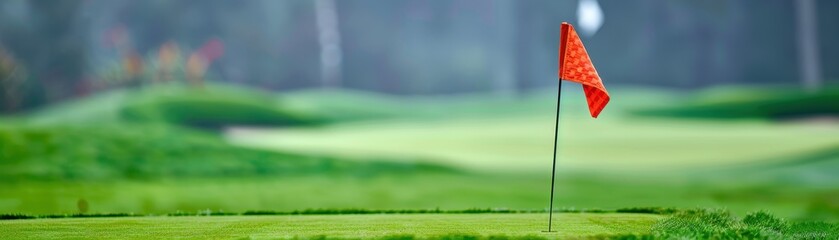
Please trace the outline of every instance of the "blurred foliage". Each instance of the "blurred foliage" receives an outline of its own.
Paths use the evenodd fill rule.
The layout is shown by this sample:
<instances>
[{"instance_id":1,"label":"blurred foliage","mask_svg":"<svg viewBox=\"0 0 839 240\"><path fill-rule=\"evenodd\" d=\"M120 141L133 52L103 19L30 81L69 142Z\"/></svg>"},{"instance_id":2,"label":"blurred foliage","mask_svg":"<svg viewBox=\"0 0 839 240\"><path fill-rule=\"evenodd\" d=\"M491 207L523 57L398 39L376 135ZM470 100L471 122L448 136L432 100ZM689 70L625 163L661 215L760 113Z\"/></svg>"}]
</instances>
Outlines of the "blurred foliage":
<instances>
[{"instance_id":1,"label":"blurred foliage","mask_svg":"<svg viewBox=\"0 0 839 240\"><path fill-rule=\"evenodd\" d=\"M3 103L0 109L5 112L10 112L16 109L21 105L23 100L22 96L25 85L28 78L25 67L20 64L16 58L12 56L0 44L0 103Z\"/></svg>"},{"instance_id":2,"label":"blurred foliage","mask_svg":"<svg viewBox=\"0 0 839 240\"><path fill-rule=\"evenodd\" d=\"M47 0L34 0L30 1L9 1L0 3L0 19L0 47L5 48L10 54L15 56L19 65L27 70L26 78L27 83L24 88L15 90L15 101L19 103L17 110L42 105L46 103L85 93L83 88L84 74L88 65L88 36L81 12L85 4L81 1L69 1L55 2Z\"/></svg>"},{"instance_id":3,"label":"blurred foliage","mask_svg":"<svg viewBox=\"0 0 839 240\"><path fill-rule=\"evenodd\" d=\"M224 44L225 56L197 68L208 71L210 79L276 90L320 87L318 29L313 1L256 0L241 3L224 0L190 1L70 0L55 4L50 1L5 1L0 4L0 44L18 58L29 74L27 87L16 95L24 110L120 86L133 87L165 81L185 81L184 71L192 52L210 39L217 39ZM341 42L342 72L340 87L398 94L439 94L477 92L492 92L510 96L555 85L557 26L564 21L575 23L576 2L544 0L520 1L495 0L472 3L444 1L393 1L386 3L367 0L339 1L336 8ZM711 0L702 2L642 0L633 2L603 1L601 5L607 20L596 35L583 39L603 76L610 84L642 84L686 88L694 88L730 84L792 83L798 80L793 2L773 0L757 6L746 1ZM833 13L839 4L820 0L817 4L818 41L824 43L834 42L839 34L831 25L838 17ZM837 65L839 48L830 43L819 47L823 66ZM825 67L823 73L825 82L836 81L839 70Z\"/></svg>"}]
</instances>

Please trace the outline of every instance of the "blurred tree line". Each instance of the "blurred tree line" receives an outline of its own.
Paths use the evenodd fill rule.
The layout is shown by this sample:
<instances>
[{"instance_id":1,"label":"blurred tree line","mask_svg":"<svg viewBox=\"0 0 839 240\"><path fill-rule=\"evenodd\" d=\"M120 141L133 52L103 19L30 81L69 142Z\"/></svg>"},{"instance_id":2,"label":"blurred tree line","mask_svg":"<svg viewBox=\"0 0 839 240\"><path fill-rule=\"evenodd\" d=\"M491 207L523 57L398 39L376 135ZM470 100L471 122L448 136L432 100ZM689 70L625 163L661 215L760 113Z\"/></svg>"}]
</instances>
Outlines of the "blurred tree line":
<instances>
[{"instance_id":1,"label":"blurred tree line","mask_svg":"<svg viewBox=\"0 0 839 240\"><path fill-rule=\"evenodd\" d=\"M4 111L11 112L110 88L138 86L169 78L205 78L277 90L323 87L351 88L398 94L434 94L488 91L511 95L555 84L556 60L559 24L563 21L575 22L577 1L533 0L400 0L396 1L340 0L324 5L312 0L177 0L65 0L8 0L0 2L0 85ZM600 0L606 22L596 35L584 39L602 77L612 84L642 84L682 88L695 88L724 84L797 83L799 76L794 0L691 1L685 0ZM839 66L839 47L831 44L839 39L838 16L839 1L817 0L815 4L820 59L823 66ZM339 36L331 45L340 45L340 78L327 85L323 80L323 16L337 16L335 27ZM821 74L826 80L839 79L839 68L824 67ZM193 60L195 56L216 56L210 60Z\"/></svg>"}]
</instances>

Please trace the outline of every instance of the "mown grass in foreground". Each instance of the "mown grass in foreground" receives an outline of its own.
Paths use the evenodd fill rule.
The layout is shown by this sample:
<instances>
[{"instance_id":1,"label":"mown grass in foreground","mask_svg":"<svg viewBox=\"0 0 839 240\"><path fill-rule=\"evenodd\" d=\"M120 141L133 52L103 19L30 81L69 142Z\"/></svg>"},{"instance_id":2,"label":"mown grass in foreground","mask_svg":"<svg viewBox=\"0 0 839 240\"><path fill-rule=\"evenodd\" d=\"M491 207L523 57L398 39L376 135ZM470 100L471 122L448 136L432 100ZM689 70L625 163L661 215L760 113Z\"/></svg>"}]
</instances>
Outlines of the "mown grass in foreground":
<instances>
[{"instance_id":1,"label":"mown grass in foreground","mask_svg":"<svg viewBox=\"0 0 839 240\"><path fill-rule=\"evenodd\" d=\"M812 221L798 222L792 222L763 211L750 213L743 217L739 218L724 210L696 210L677 213L670 218L663 220L652 227L652 236L664 239L835 239L839 238L839 224L833 223Z\"/></svg>"},{"instance_id":2,"label":"mown grass in foreground","mask_svg":"<svg viewBox=\"0 0 839 240\"><path fill-rule=\"evenodd\" d=\"M515 213L479 214L470 213L448 214L442 213L420 214L368 214L294 215L270 216L168 217L78 218L0 221L0 226L8 231L0 232L0 238L7 239L42 238L46 237L98 239L103 238L115 238L138 239L154 236L158 238L229 238L265 239L282 238L325 239L542 239L565 238L618 239L836 239L839 235L839 223L804 221L789 221L763 211L750 213L741 218L724 210L688 209L678 210L671 215L617 213L554 213L554 228L558 232L544 233L546 213ZM46 225L61 226L45 228Z\"/></svg>"},{"instance_id":3,"label":"mown grass in foreground","mask_svg":"<svg viewBox=\"0 0 839 240\"><path fill-rule=\"evenodd\" d=\"M156 238L237 239L317 238L369 239L386 238L437 238L444 237L485 238L491 236L504 236L512 238L531 237L562 238L604 235L648 234L651 226L664 216L645 214L635 214L563 213L554 215L555 233L542 233L547 227L547 214L536 214L397 214L254 216L192 217L89 218L43 219L12 221L0 221L0 239L46 238L123 239L146 239L152 236Z\"/></svg>"}]
</instances>

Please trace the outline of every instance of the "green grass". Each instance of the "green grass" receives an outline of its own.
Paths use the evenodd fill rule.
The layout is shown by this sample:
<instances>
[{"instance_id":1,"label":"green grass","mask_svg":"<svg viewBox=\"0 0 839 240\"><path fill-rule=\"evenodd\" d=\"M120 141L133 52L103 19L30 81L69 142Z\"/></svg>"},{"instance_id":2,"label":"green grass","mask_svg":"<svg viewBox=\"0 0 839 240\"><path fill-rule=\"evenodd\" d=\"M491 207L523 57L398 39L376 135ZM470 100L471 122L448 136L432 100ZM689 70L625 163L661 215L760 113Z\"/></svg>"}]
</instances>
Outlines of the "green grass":
<instances>
[{"instance_id":1,"label":"green grass","mask_svg":"<svg viewBox=\"0 0 839 240\"><path fill-rule=\"evenodd\" d=\"M553 111L555 91L536 91L513 97L500 97L490 94L448 95L438 96L397 96L347 90L312 90L280 93L276 94L239 86L211 82L203 88L197 89L177 84L168 84L131 89L116 89L51 105L33 112L24 114L25 122L36 125L82 125L94 123L132 122L157 123L211 127L234 125L308 125L383 119L434 119L458 117L513 115ZM609 108L620 109L653 105L658 106L657 102L666 102L674 98L674 94L664 91L635 88L616 88L611 91L624 100L612 104ZM563 101L575 106L564 111L585 112L583 92L569 85Z\"/></svg>"},{"instance_id":2,"label":"green grass","mask_svg":"<svg viewBox=\"0 0 839 240\"><path fill-rule=\"evenodd\" d=\"M89 202L90 212L123 212L163 214L179 211L191 213L206 209L228 212L242 212L253 210L289 211L314 208L423 209L433 209L438 207L445 210L455 209L504 207L522 209L542 209L547 197L543 191L536 191L538 185L547 187L543 181L521 179L510 183L504 180L516 180L511 178L475 177L447 174L395 174L371 176L344 175L340 176L325 174L296 177L259 178L163 179L147 181L125 181L91 182L68 181L64 182L4 182L0 188L0 212L7 213L52 214L77 213L77 200L84 199Z\"/></svg>"},{"instance_id":3,"label":"green grass","mask_svg":"<svg viewBox=\"0 0 839 240\"><path fill-rule=\"evenodd\" d=\"M839 224L823 222L790 222L785 219L776 217L769 213L764 211L750 213L741 218L736 217L724 210L696 210L678 213L671 217L657 223L652 227L653 237L664 239L834 239L839 238Z\"/></svg>"},{"instance_id":4,"label":"green grass","mask_svg":"<svg viewBox=\"0 0 839 240\"><path fill-rule=\"evenodd\" d=\"M562 116L559 145L559 166L564 169L607 170L683 169L701 167L733 165L760 162L781 157L795 158L795 156L839 147L839 129L826 126L799 124L784 124L761 122L708 122L665 119L642 120L631 118L607 118L592 120L576 115ZM401 156L420 156L435 163L477 170L531 172L540 170L549 164L553 141L553 115L531 115L527 116L484 118L461 118L453 120L399 121L355 123L335 125L317 129L299 128L268 130L264 129L234 129L228 132L228 138L237 145L296 152L313 152L362 158L383 156L396 160Z\"/></svg>"},{"instance_id":5,"label":"green grass","mask_svg":"<svg viewBox=\"0 0 839 240\"><path fill-rule=\"evenodd\" d=\"M419 157L440 164L480 170L530 172L543 169L552 152L555 96L553 92L538 92L515 98L501 98L489 95L445 96L424 99L378 96L365 98L359 93L305 92L288 94L289 107L298 108L294 100L309 104L309 108L336 112L345 107L351 112L380 111L391 117L372 118L362 122L342 122L319 128L235 128L227 132L228 139L241 146L299 152L313 152L360 158L381 157L398 160L408 156ZM560 167L566 169L599 170L636 170L687 169L763 162L783 158L795 159L796 157L839 147L839 130L830 123L819 124L774 122L761 119L744 119L736 121L711 121L638 117L634 112L653 107L671 107L684 103L687 98L675 92L628 88L615 88L612 92L614 100L600 119L590 119L580 89L569 89L563 93L563 100L559 146ZM751 96L782 101L789 95L802 96L798 91L740 90L725 94L709 94L705 95ZM825 90L824 94L812 96L826 96L835 91ZM836 101L827 101L816 105L829 104Z\"/></svg>"},{"instance_id":6,"label":"green grass","mask_svg":"<svg viewBox=\"0 0 839 240\"><path fill-rule=\"evenodd\" d=\"M218 84L209 84L203 88L195 88L174 84L169 85L151 86L138 89L125 89L108 91L88 97L53 105L27 115L27 122L34 125L85 125L106 123L110 124L124 122L150 124L166 124L209 129L217 129L232 125L286 126L291 125L316 125L326 121L325 116L318 116L311 113L292 109L269 93L251 89Z\"/></svg>"},{"instance_id":7,"label":"green grass","mask_svg":"<svg viewBox=\"0 0 839 240\"><path fill-rule=\"evenodd\" d=\"M69 214L78 213L77 203L81 198L89 202L89 213L108 213L165 214L175 212L195 213L208 209L215 212L243 212L253 210L288 211L323 208L404 209L443 209L496 208L546 210L549 186L549 172L536 176L410 173L404 172L400 174L382 174L369 176L324 174L294 177L177 179L94 181L7 181L0 184L0 213L53 214ZM650 206L686 208L700 207L715 208L727 208L738 214L764 209L772 211L780 216L798 219L839 219L839 207L834 198L839 192L833 187L818 187L796 184L762 183L742 183L736 178L723 184L670 177L653 178L628 175L597 176L560 172L557 180L555 209L613 209Z\"/></svg>"},{"instance_id":8,"label":"green grass","mask_svg":"<svg viewBox=\"0 0 839 240\"><path fill-rule=\"evenodd\" d=\"M414 214L336 214L328 213L324 215L276 215L250 216L232 215L198 216L187 214L175 217L108 215L102 217L48 218L0 221L0 227L7 231L0 232L0 238L7 239L77 238L90 239L140 239L152 236L156 238L273 239L303 238L356 239L544 239L567 238L620 239L834 239L839 237L839 223L812 221L792 221L777 217L766 211L752 212L739 217L723 209L666 209L667 215L628 213L554 213L553 232L545 232L547 213L458 213L454 214L438 213ZM659 208L635 208L630 211L662 210Z\"/></svg>"},{"instance_id":9,"label":"green grass","mask_svg":"<svg viewBox=\"0 0 839 240\"><path fill-rule=\"evenodd\" d=\"M636 111L640 115L700 118L723 119L793 119L797 118L839 116L839 107L836 103L839 99L839 86L830 86L815 92L809 92L799 88L786 86L788 87L760 88L734 88L730 87L710 90L697 95L685 102L665 107L651 108Z\"/></svg>"},{"instance_id":10,"label":"green grass","mask_svg":"<svg viewBox=\"0 0 839 240\"><path fill-rule=\"evenodd\" d=\"M276 106L272 104L272 99L266 96L252 95L232 95L204 89L195 89L158 96L145 96L130 103L121 110L121 117L128 121L146 123L155 123L159 122L177 125L213 129L217 129L232 125L251 125L274 126L305 125L319 124L321 120L315 117Z\"/></svg>"},{"instance_id":11,"label":"green grass","mask_svg":"<svg viewBox=\"0 0 839 240\"><path fill-rule=\"evenodd\" d=\"M348 90L305 90L278 94L278 98L286 108L319 116L324 116L331 123L351 122L363 120L446 120L462 118L511 116L537 114L552 114L555 109L556 91L551 88L526 92L514 96L500 96L488 93L424 96L400 96ZM677 92L647 88L615 87L610 89L610 93L618 100L610 102L608 114L614 116L626 115L628 109L643 109L653 106L672 106L668 103L684 98ZM579 85L565 84L563 94L563 114L568 115L588 116L588 111L582 89Z\"/></svg>"},{"instance_id":12,"label":"green grass","mask_svg":"<svg viewBox=\"0 0 839 240\"><path fill-rule=\"evenodd\" d=\"M306 155L248 149L229 145L217 136L192 130L160 125L143 125L107 124L96 127L64 126L30 127L26 126L0 126L0 169L0 179L11 180L94 180L211 177L301 176L323 174L365 174L410 172L445 172L454 170L422 163L401 163L374 161L360 162L313 154Z\"/></svg>"},{"instance_id":13,"label":"green grass","mask_svg":"<svg viewBox=\"0 0 839 240\"><path fill-rule=\"evenodd\" d=\"M658 215L642 214L613 214L566 213L554 215L556 233L542 233L546 228L547 214L428 214L285 216L188 217L162 217L67 219L48 219L0 221L0 239L80 238L89 239L145 239L152 235L156 238L223 239L243 238L268 239L301 237L306 238L323 236L331 238L374 238L392 236L411 236L419 238L451 235L482 236L503 236L514 237L529 236L551 238L563 238L599 235L638 234L648 233L651 226L663 217Z\"/></svg>"},{"instance_id":14,"label":"green grass","mask_svg":"<svg viewBox=\"0 0 839 240\"><path fill-rule=\"evenodd\" d=\"M262 92L209 85L207 97L188 89L174 88L114 91L4 121L0 133L0 213L76 214L80 198L90 203L90 213L112 212L164 214L179 211L191 213L203 210L242 212L250 210L289 211L313 208L427 209L503 208L540 210L547 207L554 100L553 91L504 99L487 95L416 98L337 92L298 92L266 97ZM628 207L725 207L739 214L764 209L788 218L839 219L837 156L839 130L827 124L783 123L760 120L707 121L666 118L638 118L630 110L653 106L666 106L682 98L663 91L616 88L612 90L614 102L597 121L589 118L580 89L571 89L563 95L556 206L561 208L612 209ZM268 99L263 106L325 119L327 126L274 129L235 128L222 137L215 132L183 127L184 123L163 118L127 118L125 112L138 104L140 109L157 109L173 99L195 99L202 104L205 99L233 98L224 102L249 104ZM248 122L222 121L236 126Z\"/></svg>"}]
</instances>

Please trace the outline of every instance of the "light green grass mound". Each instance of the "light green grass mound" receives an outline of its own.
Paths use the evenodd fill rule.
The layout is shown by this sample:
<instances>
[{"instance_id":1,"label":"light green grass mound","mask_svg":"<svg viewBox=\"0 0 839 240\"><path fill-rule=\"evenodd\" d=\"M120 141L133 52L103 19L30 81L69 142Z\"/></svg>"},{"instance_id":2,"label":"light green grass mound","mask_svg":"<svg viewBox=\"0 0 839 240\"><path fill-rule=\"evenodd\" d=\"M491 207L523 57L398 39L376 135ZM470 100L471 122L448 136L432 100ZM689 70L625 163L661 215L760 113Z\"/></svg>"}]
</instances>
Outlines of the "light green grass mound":
<instances>
[{"instance_id":1,"label":"light green grass mound","mask_svg":"<svg viewBox=\"0 0 839 240\"><path fill-rule=\"evenodd\" d=\"M356 121L374 119L384 119L404 117L415 117L427 114L427 110L416 110L417 104L405 97L400 97L370 92L366 92L347 90L303 90L299 91L277 94L277 99L284 103L285 107L294 111L305 113L323 118L325 122L337 122ZM405 111L405 109L411 109L414 111Z\"/></svg>"},{"instance_id":2,"label":"light green grass mound","mask_svg":"<svg viewBox=\"0 0 839 240\"><path fill-rule=\"evenodd\" d=\"M556 91L550 88L548 89L523 92L515 96L501 96L490 93L412 96L391 95L369 92L346 90L306 90L279 94L278 97L285 107L329 119L330 123L366 120L393 119L398 120L421 120L448 119L466 117L488 117L492 118L538 114L552 115L555 109ZM615 87L609 90L619 101L610 102L608 116L621 116L630 109L640 109L652 106L670 106L668 103L681 98L677 92L647 88ZM562 110L564 115L587 115L586 101L580 85L566 84L563 94L563 106Z\"/></svg>"},{"instance_id":3,"label":"light green grass mound","mask_svg":"<svg viewBox=\"0 0 839 240\"><path fill-rule=\"evenodd\" d=\"M338 215L304 216L164 217L75 219L47 219L0 221L0 239L41 239L45 238L88 239L138 239L161 238L214 239L238 239L242 238L263 239L292 238L296 237L311 238L324 236L330 238L377 238L389 236L397 236L422 238L449 235L486 236L505 236L514 237L529 236L551 238L581 237L599 235L638 234L649 233L650 226L664 217L658 215L640 214L554 214L555 233L543 233L547 226L547 214L406 214L404 215Z\"/></svg>"},{"instance_id":4,"label":"light green grass mound","mask_svg":"<svg viewBox=\"0 0 839 240\"><path fill-rule=\"evenodd\" d=\"M630 118L605 118L594 120L582 115L569 115L561 120L558 165L560 169L627 170L685 169L714 166L728 166L780 158L796 159L796 156L839 146L839 128L816 125L757 122L711 122L664 119L641 120ZM314 152L358 157L385 156L421 156L436 163L478 170L531 172L540 171L550 164L553 140L553 115L546 114L487 118L464 118L428 121L394 121L340 124L317 129L299 128L269 130L263 129L235 129L227 133L228 139L239 145L287 151Z\"/></svg>"}]
</instances>

